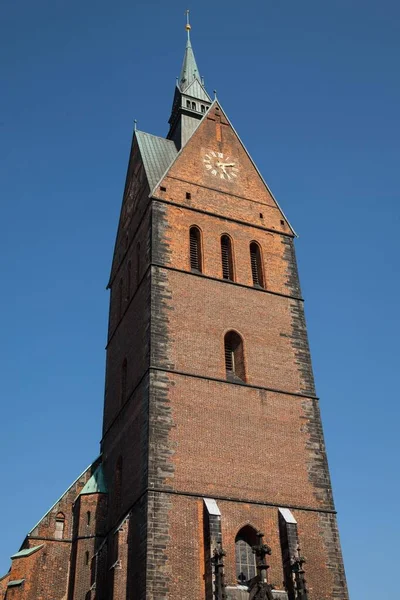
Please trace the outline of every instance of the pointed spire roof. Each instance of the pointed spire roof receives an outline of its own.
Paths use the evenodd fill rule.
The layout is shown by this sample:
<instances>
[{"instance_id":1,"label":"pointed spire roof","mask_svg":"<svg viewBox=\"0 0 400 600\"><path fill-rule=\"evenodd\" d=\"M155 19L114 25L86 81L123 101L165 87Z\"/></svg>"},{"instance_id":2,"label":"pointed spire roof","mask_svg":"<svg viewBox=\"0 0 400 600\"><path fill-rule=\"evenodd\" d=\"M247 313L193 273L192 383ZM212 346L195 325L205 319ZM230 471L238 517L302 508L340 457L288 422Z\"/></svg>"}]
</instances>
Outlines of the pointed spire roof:
<instances>
[{"instance_id":1,"label":"pointed spire roof","mask_svg":"<svg viewBox=\"0 0 400 600\"><path fill-rule=\"evenodd\" d=\"M186 29L187 33L187 40L184 58L180 75L178 85L182 92L187 89L188 86L193 83L196 79L202 84L199 72L192 47L190 38L190 34L191 26L189 22L189 12L187 9L186 13L187 17Z\"/></svg>"}]
</instances>

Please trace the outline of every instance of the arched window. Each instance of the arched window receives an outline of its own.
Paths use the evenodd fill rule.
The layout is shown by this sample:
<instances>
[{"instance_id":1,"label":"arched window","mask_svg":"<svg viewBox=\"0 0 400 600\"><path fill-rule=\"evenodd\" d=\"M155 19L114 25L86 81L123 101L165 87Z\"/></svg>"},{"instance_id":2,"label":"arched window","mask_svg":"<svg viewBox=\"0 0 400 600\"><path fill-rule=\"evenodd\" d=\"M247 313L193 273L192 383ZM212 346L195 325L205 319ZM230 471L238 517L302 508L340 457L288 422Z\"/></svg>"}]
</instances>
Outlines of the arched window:
<instances>
[{"instance_id":1,"label":"arched window","mask_svg":"<svg viewBox=\"0 0 400 600\"><path fill-rule=\"evenodd\" d=\"M55 533L54 535L55 539L63 539L64 535L65 521L65 515L61 512L59 512L56 516L55 529Z\"/></svg>"},{"instance_id":2,"label":"arched window","mask_svg":"<svg viewBox=\"0 0 400 600\"><path fill-rule=\"evenodd\" d=\"M205 113L205 105L201 105L201 112L204 113Z\"/></svg>"},{"instance_id":3,"label":"arched window","mask_svg":"<svg viewBox=\"0 0 400 600\"><path fill-rule=\"evenodd\" d=\"M196 110L196 103L194 102L192 102L192 109L195 110Z\"/></svg>"},{"instance_id":4,"label":"arched window","mask_svg":"<svg viewBox=\"0 0 400 600\"><path fill-rule=\"evenodd\" d=\"M222 269L222 273L223 279L234 281L233 259L232 254L232 245L230 237L227 235L223 235L221 238L221 251Z\"/></svg>"},{"instance_id":5,"label":"arched window","mask_svg":"<svg viewBox=\"0 0 400 600\"><path fill-rule=\"evenodd\" d=\"M186 100L186 104L187 108L190 108L191 107L191 103L190 100Z\"/></svg>"},{"instance_id":6,"label":"arched window","mask_svg":"<svg viewBox=\"0 0 400 600\"><path fill-rule=\"evenodd\" d=\"M225 336L224 340L225 360L226 372L227 378L232 379L238 378L244 381L246 380L245 373L243 342L241 337L236 331L229 331Z\"/></svg>"},{"instance_id":7,"label":"arched window","mask_svg":"<svg viewBox=\"0 0 400 600\"><path fill-rule=\"evenodd\" d=\"M252 277L254 286L264 288L264 281L262 264L261 255L261 251L259 245L255 242L250 242L250 254Z\"/></svg>"},{"instance_id":8,"label":"arched window","mask_svg":"<svg viewBox=\"0 0 400 600\"><path fill-rule=\"evenodd\" d=\"M195 226L190 227L190 267L192 271L198 272L202 273L202 260L201 239L201 235L200 230Z\"/></svg>"},{"instance_id":9,"label":"arched window","mask_svg":"<svg viewBox=\"0 0 400 600\"><path fill-rule=\"evenodd\" d=\"M127 383L127 360L128 359L124 358L121 369L121 388L120 403L121 407L123 405L126 399Z\"/></svg>"},{"instance_id":10,"label":"arched window","mask_svg":"<svg viewBox=\"0 0 400 600\"><path fill-rule=\"evenodd\" d=\"M256 566L256 558L254 553L253 555L252 547L257 545L258 541L256 531L251 526L247 525L239 531L235 539L236 572L237 580L239 584L245 584L257 575Z\"/></svg>"}]
</instances>

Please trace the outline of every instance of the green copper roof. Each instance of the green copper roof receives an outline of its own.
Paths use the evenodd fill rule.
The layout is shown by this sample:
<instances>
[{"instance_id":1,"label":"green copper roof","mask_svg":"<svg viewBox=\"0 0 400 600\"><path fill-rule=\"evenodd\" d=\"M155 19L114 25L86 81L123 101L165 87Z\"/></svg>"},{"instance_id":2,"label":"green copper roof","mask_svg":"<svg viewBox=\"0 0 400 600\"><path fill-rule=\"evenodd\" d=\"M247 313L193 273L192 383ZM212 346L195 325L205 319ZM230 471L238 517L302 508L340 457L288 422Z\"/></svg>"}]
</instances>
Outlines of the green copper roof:
<instances>
[{"instance_id":1,"label":"green copper roof","mask_svg":"<svg viewBox=\"0 0 400 600\"><path fill-rule=\"evenodd\" d=\"M147 178L149 183L150 191L152 191L177 156L178 152L173 141L136 130L135 135L139 148L145 169Z\"/></svg>"},{"instance_id":2,"label":"green copper roof","mask_svg":"<svg viewBox=\"0 0 400 600\"><path fill-rule=\"evenodd\" d=\"M87 482L79 494L82 495L96 493L107 493L107 487L105 481L103 472L102 465L100 465L95 471L91 477Z\"/></svg>"},{"instance_id":3,"label":"green copper roof","mask_svg":"<svg viewBox=\"0 0 400 600\"><path fill-rule=\"evenodd\" d=\"M25 557L29 556L34 553L40 549L45 545L43 544L40 545L35 547L21 550L13 555L12 554L11 559Z\"/></svg>"},{"instance_id":4,"label":"green copper roof","mask_svg":"<svg viewBox=\"0 0 400 600\"><path fill-rule=\"evenodd\" d=\"M189 29L185 53L180 76L179 81L179 87L182 92L196 79L201 82L201 80L191 43Z\"/></svg>"},{"instance_id":5,"label":"green copper roof","mask_svg":"<svg viewBox=\"0 0 400 600\"><path fill-rule=\"evenodd\" d=\"M26 579L20 579L18 580L13 580L8 582L8 586L6 587L12 587L21 585L25 580Z\"/></svg>"}]
</instances>

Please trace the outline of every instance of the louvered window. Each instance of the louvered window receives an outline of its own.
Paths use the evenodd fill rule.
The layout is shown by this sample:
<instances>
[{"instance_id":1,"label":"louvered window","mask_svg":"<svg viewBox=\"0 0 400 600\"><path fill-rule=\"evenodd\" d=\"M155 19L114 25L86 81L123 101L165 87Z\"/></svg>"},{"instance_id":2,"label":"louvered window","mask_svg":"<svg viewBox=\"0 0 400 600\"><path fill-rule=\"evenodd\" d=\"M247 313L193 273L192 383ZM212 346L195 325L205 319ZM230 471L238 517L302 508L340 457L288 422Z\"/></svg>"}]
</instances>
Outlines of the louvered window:
<instances>
[{"instance_id":1,"label":"louvered window","mask_svg":"<svg viewBox=\"0 0 400 600\"><path fill-rule=\"evenodd\" d=\"M198 272L202 273L202 262L201 241L201 237L200 230L196 226L190 227L190 265L191 271Z\"/></svg>"},{"instance_id":2,"label":"louvered window","mask_svg":"<svg viewBox=\"0 0 400 600\"><path fill-rule=\"evenodd\" d=\"M229 236L223 235L221 238L221 251L222 269L222 273L223 279L234 281L233 265L232 252L232 245Z\"/></svg>"},{"instance_id":3,"label":"louvered window","mask_svg":"<svg viewBox=\"0 0 400 600\"><path fill-rule=\"evenodd\" d=\"M225 335L224 342L225 359L226 375L228 379L239 379L245 382L244 352L243 354L243 341L239 334L234 331L230 331Z\"/></svg>"},{"instance_id":4,"label":"louvered window","mask_svg":"<svg viewBox=\"0 0 400 600\"><path fill-rule=\"evenodd\" d=\"M250 254L252 277L253 281L253 285L257 287L264 287L264 282L262 264L260 246L255 242L250 243Z\"/></svg>"}]
</instances>

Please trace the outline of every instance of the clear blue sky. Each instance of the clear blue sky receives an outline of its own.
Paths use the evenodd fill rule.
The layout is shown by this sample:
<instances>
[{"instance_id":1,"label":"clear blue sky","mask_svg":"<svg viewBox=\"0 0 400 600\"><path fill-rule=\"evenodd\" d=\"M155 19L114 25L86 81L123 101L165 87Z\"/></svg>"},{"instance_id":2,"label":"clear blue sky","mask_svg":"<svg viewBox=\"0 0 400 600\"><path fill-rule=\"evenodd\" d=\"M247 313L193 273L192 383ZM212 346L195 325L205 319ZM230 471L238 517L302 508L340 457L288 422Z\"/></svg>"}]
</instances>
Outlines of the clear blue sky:
<instances>
[{"instance_id":1,"label":"clear blue sky","mask_svg":"<svg viewBox=\"0 0 400 600\"><path fill-rule=\"evenodd\" d=\"M298 234L297 250L318 392L321 404L351 600L392 597L398 560L399 444L398 440L399 302L398 253L400 124L399 39L400 4L394 0L226 1L206 2L192 1L192 39L198 63L210 93L215 87L222 104ZM0 434L2 493L0 497L0 573L5 572L25 535L77 475L97 456L101 427L108 300L107 283L134 119L142 130L165 136L174 88L185 46L184 17L186 2L114 0L2 0L0 8L0 179L1 183L0 258L2 284L0 319L2 396Z\"/></svg>"}]
</instances>

